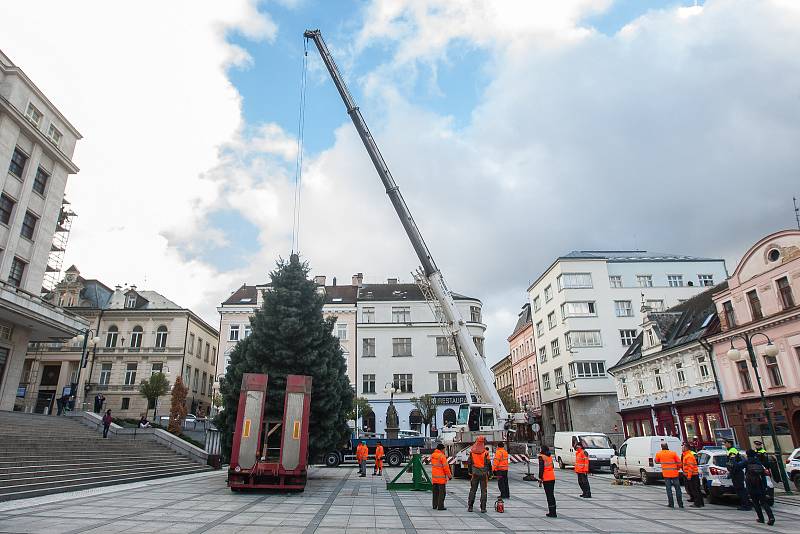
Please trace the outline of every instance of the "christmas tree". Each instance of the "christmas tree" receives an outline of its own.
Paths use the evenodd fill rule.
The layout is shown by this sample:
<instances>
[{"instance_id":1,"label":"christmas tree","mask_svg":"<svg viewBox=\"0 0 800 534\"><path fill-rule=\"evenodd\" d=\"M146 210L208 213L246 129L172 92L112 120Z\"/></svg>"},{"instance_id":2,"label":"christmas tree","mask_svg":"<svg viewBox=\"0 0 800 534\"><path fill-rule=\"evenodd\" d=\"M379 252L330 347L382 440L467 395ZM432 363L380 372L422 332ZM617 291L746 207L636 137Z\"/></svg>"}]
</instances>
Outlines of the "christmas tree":
<instances>
[{"instance_id":1,"label":"christmas tree","mask_svg":"<svg viewBox=\"0 0 800 534\"><path fill-rule=\"evenodd\" d=\"M251 319L251 335L238 343L231 353L230 364L220 386L225 409L217 416L215 423L221 432L223 455L229 459L235 425L243 373L264 373L269 375L266 415L268 419L281 420L283 414L286 376L290 374L313 376L309 433L309 454L312 461L322 454L340 446L349 438L350 430L347 424L347 415L352 408L354 395L346 374L346 364L337 338L333 334L335 318L322 319L323 296L318 293L315 283L308 278L309 266L293 253L288 262L280 259L275 270L270 273L272 287L265 292L263 306Z\"/></svg>"}]
</instances>

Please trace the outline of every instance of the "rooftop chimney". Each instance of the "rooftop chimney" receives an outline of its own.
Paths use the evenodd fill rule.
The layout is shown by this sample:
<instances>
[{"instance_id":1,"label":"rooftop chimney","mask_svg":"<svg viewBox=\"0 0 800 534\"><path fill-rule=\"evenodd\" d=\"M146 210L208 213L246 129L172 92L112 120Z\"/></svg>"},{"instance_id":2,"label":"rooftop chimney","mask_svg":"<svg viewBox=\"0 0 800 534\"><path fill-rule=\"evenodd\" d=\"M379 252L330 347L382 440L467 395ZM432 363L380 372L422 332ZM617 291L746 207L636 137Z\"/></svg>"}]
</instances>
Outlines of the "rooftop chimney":
<instances>
[{"instance_id":1,"label":"rooftop chimney","mask_svg":"<svg viewBox=\"0 0 800 534\"><path fill-rule=\"evenodd\" d=\"M352 285L355 286L361 287L363 284L363 273L357 273L352 276Z\"/></svg>"},{"instance_id":2,"label":"rooftop chimney","mask_svg":"<svg viewBox=\"0 0 800 534\"><path fill-rule=\"evenodd\" d=\"M388 278L387 280L387 284L393 285L398 283L398 279L396 278Z\"/></svg>"},{"instance_id":3,"label":"rooftop chimney","mask_svg":"<svg viewBox=\"0 0 800 534\"><path fill-rule=\"evenodd\" d=\"M131 285L130 288L131 290L136 291L137 287L136 285Z\"/></svg>"},{"instance_id":4,"label":"rooftop chimney","mask_svg":"<svg viewBox=\"0 0 800 534\"><path fill-rule=\"evenodd\" d=\"M326 282L326 278L325 274L320 276L315 276L314 281L316 285L321 286L325 286Z\"/></svg>"},{"instance_id":5,"label":"rooftop chimney","mask_svg":"<svg viewBox=\"0 0 800 534\"><path fill-rule=\"evenodd\" d=\"M337 280L335 276L334 276L332 280L332 285L335 287L337 284Z\"/></svg>"},{"instance_id":6,"label":"rooftop chimney","mask_svg":"<svg viewBox=\"0 0 800 534\"><path fill-rule=\"evenodd\" d=\"M120 291L122 288L122 286L118 284L115 286L115 290L118 291Z\"/></svg>"}]
</instances>

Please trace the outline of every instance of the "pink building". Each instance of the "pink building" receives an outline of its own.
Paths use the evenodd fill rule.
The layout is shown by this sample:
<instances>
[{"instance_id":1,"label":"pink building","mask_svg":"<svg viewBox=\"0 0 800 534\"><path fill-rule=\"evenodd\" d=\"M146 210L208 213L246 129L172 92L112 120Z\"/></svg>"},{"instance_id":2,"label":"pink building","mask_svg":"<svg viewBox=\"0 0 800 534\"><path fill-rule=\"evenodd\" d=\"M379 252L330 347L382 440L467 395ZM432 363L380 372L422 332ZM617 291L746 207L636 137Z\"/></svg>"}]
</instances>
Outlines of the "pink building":
<instances>
[{"instance_id":1,"label":"pink building","mask_svg":"<svg viewBox=\"0 0 800 534\"><path fill-rule=\"evenodd\" d=\"M526 303L522 308L516 325L513 332L508 338L513 377L514 394L521 409L525 409L537 419L541 417L541 397L538 382L537 364L530 304Z\"/></svg>"},{"instance_id":2,"label":"pink building","mask_svg":"<svg viewBox=\"0 0 800 534\"><path fill-rule=\"evenodd\" d=\"M714 301L721 321L721 332L709 338L713 344L715 364L719 377L723 409L740 445L750 447L754 440L762 440L767 450L773 450L765 412L759 397L759 383L749 357L745 342L739 335L752 336L760 383L769 404L779 443L783 452L789 452L800 443L800 305L800 230L784 230L764 237L747 251L728 281L728 288L714 295ZM735 361L736 351L729 355L732 343L741 355ZM770 347L766 335L775 346Z\"/></svg>"}]
</instances>

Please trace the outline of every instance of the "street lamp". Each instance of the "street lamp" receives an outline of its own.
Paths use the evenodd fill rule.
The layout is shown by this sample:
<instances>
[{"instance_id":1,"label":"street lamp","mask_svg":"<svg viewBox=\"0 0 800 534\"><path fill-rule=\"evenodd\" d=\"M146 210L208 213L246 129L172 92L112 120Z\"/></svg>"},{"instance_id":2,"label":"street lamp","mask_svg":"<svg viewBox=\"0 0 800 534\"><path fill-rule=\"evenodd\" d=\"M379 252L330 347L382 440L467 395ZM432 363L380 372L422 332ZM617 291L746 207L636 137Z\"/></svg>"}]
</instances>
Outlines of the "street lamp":
<instances>
[{"instance_id":1,"label":"street lamp","mask_svg":"<svg viewBox=\"0 0 800 534\"><path fill-rule=\"evenodd\" d=\"M86 366L88 362L88 348L90 347L95 348L101 341L100 337L95 334L99 333L92 329L86 329L84 332L77 335L70 340L71 344L75 345L82 344L81 354L81 358L76 379L75 396L75 405L80 406L82 405L82 401L79 397L80 392L78 387L80 384L82 371Z\"/></svg>"},{"instance_id":2,"label":"street lamp","mask_svg":"<svg viewBox=\"0 0 800 534\"><path fill-rule=\"evenodd\" d=\"M569 428L570 431L573 431L573 424L571 412L570 399L570 388L576 388L576 385L570 381L563 381L563 380L555 385L555 391L556 395L561 395L560 386L564 386L564 388L566 395L566 400L568 416Z\"/></svg>"},{"instance_id":3,"label":"street lamp","mask_svg":"<svg viewBox=\"0 0 800 534\"><path fill-rule=\"evenodd\" d=\"M763 408L766 415L768 424L776 455L778 467L786 494L791 494L788 478L785 469L781 449L776 434L769 408L765 397L757 364L756 354L751 340L756 336L761 335L768 341L764 351L765 356L773 357L777 356L779 352L778 348L766 334L760 332L756 332L748 336L747 334L738 334L731 336L730 347L726 354L729 359L733 362L738 362L742 360L742 355L740 351L733 346L733 338L739 338L745 342L751 365L755 373Z\"/></svg>"}]
</instances>

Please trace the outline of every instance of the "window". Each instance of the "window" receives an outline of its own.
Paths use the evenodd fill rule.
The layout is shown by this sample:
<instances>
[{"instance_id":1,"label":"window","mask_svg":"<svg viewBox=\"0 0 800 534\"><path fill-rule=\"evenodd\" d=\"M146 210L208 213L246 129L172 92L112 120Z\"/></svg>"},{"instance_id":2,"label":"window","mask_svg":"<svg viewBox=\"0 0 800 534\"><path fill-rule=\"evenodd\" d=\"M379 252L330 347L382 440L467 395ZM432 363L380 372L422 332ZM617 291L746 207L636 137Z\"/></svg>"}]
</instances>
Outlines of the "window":
<instances>
[{"instance_id":1,"label":"window","mask_svg":"<svg viewBox=\"0 0 800 534\"><path fill-rule=\"evenodd\" d=\"M154 362L151 366L151 376L158 373L163 373L163 363L158 362Z\"/></svg>"},{"instance_id":2,"label":"window","mask_svg":"<svg viewBox=\"0 0 800 534\"><path fill-rule=\"evenodd\" d=\"M645 393L645 390L643 381L640 378L637 382L639 394L642 395Z\"/></svg>"},{"instance_id":3,"label":"window","mask_svg":"<svg viewBox=\"0 0 800 534\"><path fill-rule=\"evenodd\" d=\"M473 341L477 349L480 356L484 358L484 339L480 337L473 337Z\"/></svg>"},{"instance_id":4,"label":"window","mask_svg":"<svg viewBox=\"0 0 800 534\"><path fill-rule=\"evenodd\" d=\"M559 339L557 338L555 339L554 339L550 342L551 350L552 357L555 358L559 356L560 354L560 350Z\"/></svg>"},{"instance_id":5,"label":"window","mask_svg":"<svg viewBox=\"0 0 800 534\"><path fill-rule=\"evenodd\" d=\"M29 240L33 240L37 222L39 218L29 211L26 211L22 224L21 231L21 235Z\"/></svg>"},{"instance_id":6,"label":"window","mask_svg":"<svg viewBox=\"0 0 800 534\"><path fill-rule=\"evenodd\" d=\"M26 163L28 161L28 157L20 148L16 147L13 152L11 161L9 167L9 173L20 179L22 179L23 174Z\"/></svg>"},{"instance_id":7,"label":"window","mask_svg":"<svg viewBox=\"0 0 800 534\"><path fill-rule=\"evenodd\" d=\"M42 167L38 167L34 180L33 185L33 191L34 191L43 196L45 195L46 187L50 176Z\"/></svg>"},{"instance_id":8,"label":"window","mask_svg":"<svg viewBox=\"0 0 800 534\"><path fill-rule=\"evenodd\" d=\"M362 377L362 393L376 393L375 386L376 378L375 374L364 374Z\"/></svg>"},{"instance_id":9,"label":"window","mask_svg":"<svg viewBox=\"0 0 800 534\"><path fill-rule=\"evenodd\" d=\"M549 285L545 287L544 293L545 301L548 302L553 298L552 288L551 285Z\"/></svg>"},{"instance_id":10,"label":"window","mask_svg":"<svg viewBox=\"0 0 800 534\"><path fill-rule=\"evenodd\" d=\"M579 347L601 347L602 345L600 331L572 331L565 334L565 337L568 349Z\"/></svg>"},{"instance_id":11,"label":"window","mask_svg":"<svg viewBox=\"0 0 800 534\"><path fill-rule=\"evenodd\" d=\"M785 276L777 280L777 285L779 294L783 309L785 310L794 307L795 303L790 285L787 277Z\"/></svg>"},{"instance_id":12,"label":"window","mask_svg":"<svg viewBox=\"0 0 800 534\"><path fill-rule=\"evenodd\" d=\"M544 330L543 321L538 321L536 324L536 329L537 337L542 337L544 334Z\"/></svg>"},{"instance_id":13,"label":"window","mask_svg":"<svg viewBox=\"0 0 800 534\"><path fill-rule=\"evenodd\" d=\"M679 385L685 384L686 380L685 373L683 366L681 362L679 362L675 364L676 374L676 378Z\"/></svg>"},{"instance_id":14,"label":"window","mask_svg":"<svg viewBox=\"0 0 800 534\"><path fill-rule=\"evenodd\" d=\"M746 361L738 361L737 364L740 382L741 387L743 392L749 392L753 390L752 384L748 367Z\"/></svg>"},{"instance_id":15,"label":"window","mask_svg":"<svg viewBox=\"0 0 800 534\"><path fill-rule=\"evenodd\" d=\"M209 342L206 342L205 346L204 359L205 362L208 362L209 360L210 346Z\"/></svg>"},{"instance_id":16,"label":"window","mask_svg":"<svg viewBox=\"0 0 800 534\"><path fill-rule=\"evenodd\" d=\"M548 328L551 329L555 328L557 324L555 312L550 312L547 317L548 323Z\"/></svg>"},{"instance_id":17,"label":"window","mask_svg":"<svg viewBox=\"0 0 800 534\"><path fill-rule=\"evenodd\" d=\"M618 275L612 275L610 276L609 277L609 282L611 287L614 288L621 288L623 287L622 276Z\"/></svg>"},{"instance_id":18,"label":"window","mask_svg":"<svg viewBox=\"0 0 800 534\"><path fill-rule=\"evenodd\" d=\"M12 216L15 201L5 194L0 194L0 222L1 222L7 225L9 224Z\"/></svg>"},{"instance_id":19,"label":"window","mask_svg":"<svg viewBox=\"0 0 800 534\"><path fill-rule=\"evenodd\" d=\"M99 385L108 385L110 380L111 373L113 364L111 363L101 363L101 369L99 379Z\"/></svg>"},{"instance_id":20,"label":"window","mask_svg":"<svg viewBox=\"0 0 800 534\"><path fill-rule=\"evenodd\" d=\"M207 377L207 372L203 372L202 375L201 388L201 392L200 390L201 395L205 395L206 393L206 386L208 375Z\"/></svg>"},{"instance_id":21,"label":"window","mask_svg":"<svg viewBox=\"0 0 800 534\"><path fill-rule=\"evenodd\" d=\"M445 336L437 336L436 339L437 356L453 356L454 352L449 338Z\"/></svg>"},{"instance_id":22,"label":"window","mask_svg":"<svg viewBox=\"0 0 800 534\"><path fill-rule=\"evenodd\" d=\"M195 338L195 334L191 333L190 332L187 344L187 350L188 354L193 354L194 348Z\"/></svg>"},{"instance_id":23,"label":"window","mask_svg":"<svg viewBox=\"0 0 800 534\"><path fill-rule=\"evenodd\" d=\"M480 323L481 321L481 308L478 306L470 306L470 320L471 322Z\"/></svg>"},{"instance_id":24,"label":"window","mask_svg":"<svg viewBox=\"0 0 800 534\"><path fill-rule=\"evenodd\" d=\"M194 378L192 390L193 392L197 392L198 384L200 375L199 374L199 369L195 368L194 373Z\"/></svg>"},{"instance_id":25,"label":"window","mask_svg":"<svg viewBox=\"0 0 800 534\"><path fill-rule=\"evenodd\" d=\"M592 281L590 273L563 273L557 277L557 283L559 290L575 288L592 288Z\"/></svg>"},{"instance_id":26,"label":"window","mask_svg":"<svg viewBox=\"0 0 800 534\"><path fill-rule=\"evenodd\" d=\"M239 341L240 333L240 325L236 324L229 325L229 341ZM192 334L192 342L193 344L194 337ZM191 348L190 351L191 354Z\"/></svg>"},{"instance_id":27,"label":"window","mask_svg":"<svg viewBox=\"0 0 800 534\"><path fill-rule=\"evenodd\" d=\"M540 363L543 363L547 361L547 354L546 347L540 347L539 350L539 359Z\"/></svg>"},{"instance_id":28,"label":"window","mask_svg":"<svg viewBox=\"0 0 800 534\"><path fill-rule=\"evenodd\" d=\"M533 302L534 312L538 312L541 308L541 299L539 295L538 294L535 298L534 296Z\"/></svg>"},{"instance_id":29,"label":"window","mask_svg":"<svg viewBox=\"0 0 800 534\"><path fill-rule=\"evenodd\" d=\"M140 348L142 343L143 331L142 326L135 326L131 334L130 343L130 347L135 348Z\"/></svg>"},{"instance_id":30,"label":"window","mask_svg":"<svg viewBox=\"0 0 800 534\"><path fill-rule=\"evenodd\" d=\"M646 306L652 311L658 312L662 312L665 310L664 301L659 299L657 300L646 300Z\"/></svg>"},{"instance_id":31,"label":"window","mask_svg":"<svg viewBox=\"0 0 800 534\"><path fill-rule=\"evenodd\" d=\"M408 357L412 356L412 345L411 338L393 338L392 342L393 344L393 357Z\"/></svg>"},{"instance_id":32,"label":"window","mask_svg":"<svg viewBox=\"0 0 800 534\"><path fill-rule=\"evenodd\" d=\"M554 370L554 375L555 385L558 386L564 383L563 376L563 367L559 367Z\"/></svg>"},{"instance_id":33,"label":"window","mask_svg":"<svg viewBox=\"0 0 800 534\"><path fill-rule=\"evenodd\" d=\"M136 362L131 362L126 365L125 379L124 384L127 385L136 385L136 378L138 363Z\"/></svg>"},{"instance_id":34,"label":"window","mask_svg":"<svg viewBox=\"0 0 800 534\"><path fill-rule=\"evenodd\" d=\"M551 387L550 381L550 377L549 373L544 373L542 376L542 386L543 390L549 390Z\"/></svg>"},{"instance_id":35,"label":"window","mask_svg":"<svg viewBox=\"0 0 800 534\"><path fill-rule=\"evenodd\" d=\"M653 287L652 275L636 275L637 282L638 287Z\"/></svg>"},{"instance_id":36,"label":"window","mask_svg":"<svg viewBox=\"0 0 800 534\"><path fill-rule=\"evenodd\" d=\"M648 343L648 347L650 347L656 344L656 342L654 332L652 329L648 329L647 332Z\"/></svg>"},{"instance_id":37,"label":"window","mask_svg":"<svg viewBox=\"0 0 800 534\"><path fill-rule=\"evenodd\" d=\"M573 317L579 317L596 316L595 302L566 302L561 305L561 310L562 318Z\"/></svg>"},{"instance_id":38,"label":"window","mask_svg":"<svg viewBox=\"0 0 800 534\"><path fill-rule=\"evenodd\" d=\"M128 410L130 407L130 398L128 397L122 397L121 400L121 410Z\"/></svg>"},{"instance_id":39,"label":"window","mask_svg":"<svg viewBox=\"0 0 800 534\"><path fill-rule=\"evenodd\" d=\"M682 287L684 284L682 275L667 275L668 283L669 287Z\"/></svg>"},{"instance_id":40,"label":"window","mask_svg":"<svg viewBox=\"0 0 800 534\"><path fill-rule=\"evenodd\" d=\"M746 293L749 304L753 321L763 319L763 315L761 307L760 300L755 289L754 289Z\"/></svg>"},{"instance_id":41,"label":"window","mask_svg":"<svg viewBox=\"0 0 800 534\"><path fill-rule=\"evenodd\" d=\"M698 281L700 286L705 286L709 287L714 285L713 279L713 275L709 274L699 274L698 277Z\"/></svg>"},{"instance_id":42,"label":"window","mask_svg":"<svg viewBox=\"0 0 800 534\"><path fill-rule=\"evenodd\" d=\"M8 278L8 282L12 285L16 287L20 287L22 285L22 281L24 274L25 269L27 265L24 261L16 257L15 257L12 262Z\"/></svg>"},{"instance_id":43,"label":"window","mask_svg":"<svg viewBox=\"0 0 800 534\"><path fill-rule=\"evenodd\" d=\"M633 317L632 302L627 300L625 301L614 301L615 309L615 313L617 317Z\"/></svg>"},{"instance_id":44,"label":"window","mask_svg":"<svg viewBox=\"0 0 800 534\"><path fill-rule=\"evenodd\" d=\"M397 391L403 393L409 393L413 392L413 385L412 374L394 374L393 377L394 377L393 384Z\"/></svg>"},{"instance_id":45,"label":"window","mask_svg":"<svg viewBox=\"0 0 800 534\"><path fill-rule=\"evenodd\" d=\"M375 323L375 307L365 307L362 311L362 322L367 323Z\"/></svg>"},{"instance_id":46,"label":"window","mask_svg":"<svg viewBox=\"0 0 800 534\"><path fill-rule=\"evenodd\" d=\"M110 348L116 347L117 342L118 338L118 326L113 325L108 328L105 347Z\"/></svg>"},{"instance_id":47,"label":"window","mask_svg":"<svg viewBox=\"0 0 800 534\"><path fill-rule=\"evenodd\" d=\"M252 328L250 324L246 324L245 326L244 324L243 334L244 338L245 338L249 337L252 333Z\"/></svg>"},{"instance_id":48,"label":"window","mask_svg":"<svg viewBox=\"0 0 800 534\"><path fill-rule=\"evenodd\" d=\"M701 381L708 380L710 376L710 374L707 361L705 355L697 358L698 369L699 377Z\"/></svg>"},{"instance_id":49,"label":"window","mask_svg":"<svg viewBox=\"0 0 800 534\"><path fill-rule=\"evenodd\" d=\"M410 307L392 307L392 323L410 323L411 321Z\"/></svg>"},{"instance_id":50,"label":"window","mask_svg":"<svg viewBox=\"0 0 800 534\"><path fill-rule=\"evenodd\" d=\"M605 362L601 361L578 361L569 363L571 378L580 378L603 377L605 376Z\"/></svg>"},{"instance_id":51,"label":"window","mask_svg":"<svg viewBox=\"0 0 800 534\"><path fill-rule=\"evenodd\" d=\"M654 369L653 374L654 372L655 381L654 379L656 391L662 391L663 389L663 382L660 373L660 369Z\"/></svg>"},{"instance_id":52,"label":"window","mask_svg":"<svg viewBox=\"0 0 800 534\"><path fill-rule=\"evenodd\" d=\"M191 366L187 365L186 367L186 371L185 375L186 375L185 385L187 388L191 388L192 376L192 370Z\"/></svg>"},{"instance_id":53,"label":"window","mask_svg":"<svg viewBox=\"0 0 800 534\"><path fill-rule=\"evenodd\" d=\"M196 355L198 359L201 358L202 354L203 341L198 335L197 344L197 350Z\"/></svg>"},{"instance_id":54,"label":"window","mask_svg":"<svg viewBox=\"0 0 800 534\"><path fill-rule=\"evenodd\" d=\"M457 382L457 372L444 372L442 373L438 373L438 380L439 392L454 392L458 391Z\"/></svg>"},{"instance_id":55,"label":"window","mask_svg":"<svg viewBox=\"0 0 800 534\"><path fill-rule=\"evenodd\" d=\"M723 304L723 312L728 328L736 326L736 320L734 310L731 301L724 301Z\"/></svg>"},{"instance_id":56,"label":"window","mask_svg":"<svg viewBox=\"0 0 800 534\"><path fill-rule=\"evenodd\" d=\"M772 387L778 387L783 386L783 382L781 374L776 357L766 356L765 354L764 358L771 383Z\"/></svg>"},{"instance_id":57,"label":"window","mask_svg":"<svg viewBox=\"0 0 800 534\"><path fill-rule=\"evenodd\" d=\"M347 339L347 324L345 323L340 323L336 322L337 330L337 334L336 334L340 341L348 340Z\"/></svg>"},{"instance_id":58,"label":"window","mask_svg":"<svg viewBox=\"0 0 800 534\"><path fill-rule=\"evenodd\" d=\"M156 334L155 345L156 348L166 348L167 344L167 339L168 333L167 326L162 325L157 328Z\"/></svg>"},{"instance_id":59,"label":"window","mask_svg":"<svg viewBox=\"0 0 800 534\"><path fill-rule=\"evenodd\" d=\"M637 336L637 331L634 329L623 329L619 330L621 342L622 346L629 346L633 344Z\"/></svg>"},{"instance_id":60,"label":"window","mask_svg":"<svg viewBox=\"0 0 800 534\"><path fill-rule=\"evenodd\" d=\"M375 357L375 338L362 338L362 357Z\"/></svg>"},{"instance_id":61,"label":"window","mask_svg":"<svg viewBox=\"0 0 800 534\"><path fill-rule=\"evenodd\" d=\"M216 364L216 357L217 351L215 347L212 347L212 352L211 363L212 365Z\"/></svg>"},{"instance_id":62,"label":"window","mask_svg":"<svg viewBox=\"0 0 800 534\"><path fill-rule=\"evenodd\" d=\"M32 103L28 103L27 109L26 110L25 117L32 122L35 126L39 127L43 115Z\"/></svg>"},{"instance_id":63,"label":"window","mask_svg":"<svg viewBox=\"0 0 800 534\"><path fill-rule=\"evenodd\" d=\"M50 124L48 131L48 137L51 142L58 147L63 136L62 132L54 125Z\"/></svg>"}]
</instances>

